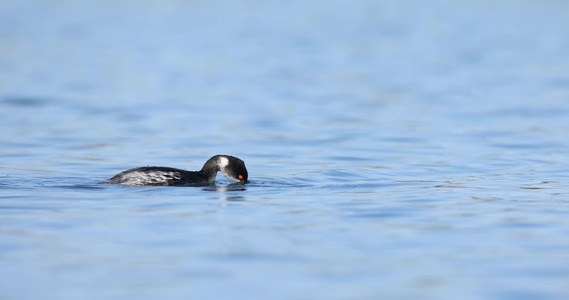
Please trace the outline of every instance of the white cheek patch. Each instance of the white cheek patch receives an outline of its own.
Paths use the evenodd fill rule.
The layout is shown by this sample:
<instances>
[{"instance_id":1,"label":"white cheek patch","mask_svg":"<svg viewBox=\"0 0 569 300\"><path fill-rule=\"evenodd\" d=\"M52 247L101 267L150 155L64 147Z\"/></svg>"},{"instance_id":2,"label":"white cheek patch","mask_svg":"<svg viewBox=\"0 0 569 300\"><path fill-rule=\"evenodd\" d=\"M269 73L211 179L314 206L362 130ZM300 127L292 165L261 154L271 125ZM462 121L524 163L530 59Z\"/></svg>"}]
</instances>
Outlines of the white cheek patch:
<instances>
[{"instance_id":1,"label":"white cheek patch","mask_svg":"<svg viewBox=\"0 0 569 300\"><path fill-rule=\"evenodd\" d=\"M234 181L238 182L239 180L239 179L232 176L227 172L227 168L229 164L229 159L225 157L219 157L218 163L220 170L225 177Z\"/></svg>"},{"instance_id":2,"label":"white cheek patch","mask_svg":"<svg viewBox=\"0 0 569 300\"><path fill-rule=\"evenodd\" d=\"M229 160L225 157L219 157L218 163L220 168L220 170L222 170L228 166L229 164Z\"/></svg>"}]
</instances>

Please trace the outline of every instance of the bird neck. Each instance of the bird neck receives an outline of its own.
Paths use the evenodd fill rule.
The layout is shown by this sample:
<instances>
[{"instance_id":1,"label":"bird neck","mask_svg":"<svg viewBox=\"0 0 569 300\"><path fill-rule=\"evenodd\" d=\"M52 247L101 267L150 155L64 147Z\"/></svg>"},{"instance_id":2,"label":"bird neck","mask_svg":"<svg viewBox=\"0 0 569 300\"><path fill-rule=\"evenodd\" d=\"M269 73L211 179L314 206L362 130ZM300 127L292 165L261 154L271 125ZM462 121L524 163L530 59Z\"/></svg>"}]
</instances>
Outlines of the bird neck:
<instances>
[{"instance_id":1,"label":"bird neck","mask_svg":"<svg viewBox=\"0 0 569 300\"><path fill-rule=\"evenodd\" d=\"M218 171L222 170L226 167L228 163L228 159L222 156L216 155L208 160L204 165L200 172L201 173L203 174L206 179L207 182L210 183L214 182Z\"/></svg>"}]
</instances>

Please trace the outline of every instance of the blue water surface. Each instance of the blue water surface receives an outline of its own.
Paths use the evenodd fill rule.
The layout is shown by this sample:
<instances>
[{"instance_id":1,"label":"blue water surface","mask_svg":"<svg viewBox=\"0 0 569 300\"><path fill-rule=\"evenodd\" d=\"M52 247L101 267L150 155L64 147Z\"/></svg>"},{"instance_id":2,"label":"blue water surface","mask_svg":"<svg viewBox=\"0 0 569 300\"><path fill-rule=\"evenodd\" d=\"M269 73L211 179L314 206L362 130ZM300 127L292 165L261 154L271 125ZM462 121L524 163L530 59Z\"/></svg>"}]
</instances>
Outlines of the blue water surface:
<instances>
[{"instance_id":1,"label":"blue water surface","mask_svg":"<svg viewBox=\"0 0 569 300\"><path fill-rule=\"evenodd\" d=\"M568 299L569 286L569 1L420 1L416 0L292 1L31 1L0 1L0 299L296 299L521 299ZM155 164L197 171L214 154L230 154L245 160L251 183L237 186L219 175L215 185L202 187L129 187L96 184L128 168Z\"/></svg>"}]
</instances>

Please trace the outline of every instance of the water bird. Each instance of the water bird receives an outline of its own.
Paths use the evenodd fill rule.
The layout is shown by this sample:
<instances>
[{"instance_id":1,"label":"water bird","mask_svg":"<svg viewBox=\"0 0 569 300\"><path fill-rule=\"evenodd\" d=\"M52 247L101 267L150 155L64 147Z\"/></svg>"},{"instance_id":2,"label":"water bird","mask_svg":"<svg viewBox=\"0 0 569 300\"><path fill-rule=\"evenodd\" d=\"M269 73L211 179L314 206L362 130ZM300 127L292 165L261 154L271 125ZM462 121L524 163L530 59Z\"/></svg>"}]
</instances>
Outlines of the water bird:
<instances>
[{"instance_id":1,"label":"water bird","mask_svg":"<svg viewBox=\"0 0 569 300\"><path fill-rule=\"evenodd\" d=\"M202 185L214 183L218 170L227 178L241 184L247 184L248 174L244 161L236 157L227 155L216 155L208 159L200 171L190 171L168 167L150 166L134 168L121 172L109 179L99 182L101 184L119 184L137 186L171 186Z\"/></svg>"}]
</instances>

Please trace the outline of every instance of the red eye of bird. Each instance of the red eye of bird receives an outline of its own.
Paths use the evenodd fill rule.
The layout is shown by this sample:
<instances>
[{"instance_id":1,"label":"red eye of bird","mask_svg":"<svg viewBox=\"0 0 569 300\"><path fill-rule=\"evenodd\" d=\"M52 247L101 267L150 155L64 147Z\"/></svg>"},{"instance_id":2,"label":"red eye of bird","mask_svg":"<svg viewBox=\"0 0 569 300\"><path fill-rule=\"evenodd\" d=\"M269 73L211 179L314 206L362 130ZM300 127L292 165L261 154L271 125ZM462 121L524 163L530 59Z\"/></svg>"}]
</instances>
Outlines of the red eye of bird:
<instances>
[{"instance_id":1,"label":"red eye of bird","mask_svg":"<svg viewBox=\"0 0 569 300\"><path fill-rule=\"evenodd\" d=\"M244 178L242 177L244 176L240 175L237 177L241 180Z\"/></svg>"}]
</instances>

